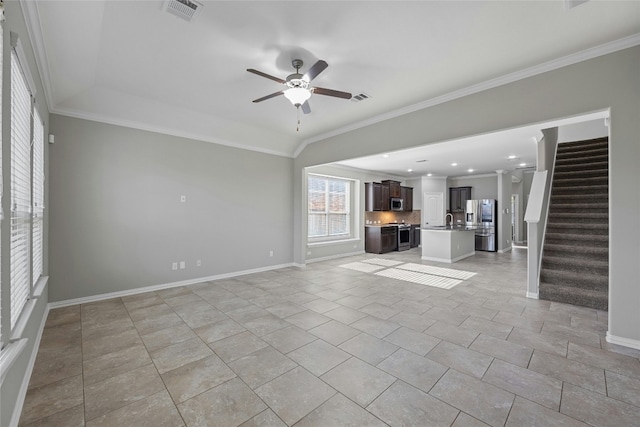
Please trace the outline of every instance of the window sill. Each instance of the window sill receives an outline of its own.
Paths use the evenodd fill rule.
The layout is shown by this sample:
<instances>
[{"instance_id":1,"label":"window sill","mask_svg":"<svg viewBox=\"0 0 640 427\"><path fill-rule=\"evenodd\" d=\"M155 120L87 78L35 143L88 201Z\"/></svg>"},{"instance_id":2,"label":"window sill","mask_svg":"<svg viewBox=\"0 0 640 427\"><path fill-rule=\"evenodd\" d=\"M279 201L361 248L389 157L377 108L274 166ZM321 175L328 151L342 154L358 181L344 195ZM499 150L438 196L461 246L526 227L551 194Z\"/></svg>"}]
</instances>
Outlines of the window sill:
<instances>
[{"instance_id":1,"label":"window sill","mask_svg":"<svg viewBox=\"0 0 640 427\"><path fill-rule=\"evenodd\" d=\"M33 297L29 299L23 308L11 334L11 340L18 340L22 337L28 322L32 315L36 305L37 299L42 296L48 282L48 276L43 276L38 279L33 293Z\"/></svg>"},{"instance_id":2,"label":"window sill","mask_svg":"<svg viewBox=\"0 0 640 427\"><path fill-rule=\"evenodd\" d=\"M9 343L5 348L0 351L0 386L1 386L12 365L18 358L26 346L28 339L24 338L19 340Z\"/></svg>"},{"instance_id":3,"label":"window sill","mask_svg":"<svg viewBox=\"0 0 640 427\"><path fill-rule=\"evenodd\" d=\"M346 239L333 240L329 240L310 242L307 243L307 247L311 247L324 246L339 244L354 242L358 242L362 239L358 238L344 238Z\"/></svg>"}]
</instances>

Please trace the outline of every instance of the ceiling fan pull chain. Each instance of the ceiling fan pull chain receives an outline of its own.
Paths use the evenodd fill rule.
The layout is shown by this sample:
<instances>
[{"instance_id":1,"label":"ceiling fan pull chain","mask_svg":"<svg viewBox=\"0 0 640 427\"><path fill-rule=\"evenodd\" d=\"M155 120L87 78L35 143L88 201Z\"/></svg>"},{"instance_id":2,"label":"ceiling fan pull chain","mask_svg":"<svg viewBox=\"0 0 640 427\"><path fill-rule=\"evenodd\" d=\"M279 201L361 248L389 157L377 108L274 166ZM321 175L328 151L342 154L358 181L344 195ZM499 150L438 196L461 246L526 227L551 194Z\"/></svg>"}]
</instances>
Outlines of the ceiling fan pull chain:
<instances>
[{"instance_id":1,"label":"ceiling fan pull chain","mask_svg":"<svg viewBox=\"0 0 640 427\"><path fill-rule=\"evenodd\" d=\"M300 105L298 105L296 109L297 109L297 126L296 131L299 132L300 124Z\"/></svg>"}]
</instances>

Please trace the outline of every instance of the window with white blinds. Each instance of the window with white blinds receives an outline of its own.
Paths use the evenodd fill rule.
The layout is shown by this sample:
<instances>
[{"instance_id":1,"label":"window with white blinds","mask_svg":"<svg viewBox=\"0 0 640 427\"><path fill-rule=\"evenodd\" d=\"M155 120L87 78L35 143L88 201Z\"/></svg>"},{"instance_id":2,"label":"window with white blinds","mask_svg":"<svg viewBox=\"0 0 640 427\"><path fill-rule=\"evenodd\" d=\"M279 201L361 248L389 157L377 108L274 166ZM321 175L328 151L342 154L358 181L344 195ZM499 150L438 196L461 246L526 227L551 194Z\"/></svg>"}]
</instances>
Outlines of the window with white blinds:
<instances>
[{"instance_id":1,"label":"window with white blinds","mask_svg":"<svg viewBox=\"0 0 640 427\"><path fill-rule=\"evenodd\" d=\"M31 96L16 53L12 51L11 58L11 183L11 233L10 266L11 330L14 327L21 312L29 297L30 291L30 235L31 197L31 117L32 105Z\"/></svg>"},{"instance_id":2,"label":"window with white blinds","mask_svg":"<svg viewBox=\"0 0 640 427\"><path fill-rule=\"evenodd\" d=\"M350 212L351 208L350 203L350 195L351 181L347 180L310 174L308 177L308 238L325 240L328 239L342 239L350 236Z\"/></svg>"},{"instance_id":3,"label":"window with white blinds","mask_svg":"<svg viewBox=\"0 0 640 427\"><path fill-rule=\"evenodd\" d=\"M34 286L42 274L43 270L43 248L44 204L44 183L45 179L44 170L44 125L40 117L38 110L34 107L33 124L32 165L32 202L33 206L32 221L32 285Z\"/></svg>"}]
</instances>

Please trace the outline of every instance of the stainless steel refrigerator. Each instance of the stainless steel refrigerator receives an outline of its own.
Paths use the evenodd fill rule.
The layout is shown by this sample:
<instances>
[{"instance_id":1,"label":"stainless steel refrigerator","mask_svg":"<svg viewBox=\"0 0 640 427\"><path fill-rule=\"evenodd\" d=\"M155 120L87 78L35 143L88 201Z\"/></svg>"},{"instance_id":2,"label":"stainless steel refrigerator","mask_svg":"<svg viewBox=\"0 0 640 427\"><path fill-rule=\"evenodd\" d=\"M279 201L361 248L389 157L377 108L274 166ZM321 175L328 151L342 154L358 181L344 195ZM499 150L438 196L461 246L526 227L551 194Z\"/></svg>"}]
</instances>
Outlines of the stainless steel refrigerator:
<instances>
[{"instance_id":1,"label":"stainless steel refrigerator","mask_svg":"<svg viewBox=\"0 0 640 427\"><path fill-rule=\"evenodd\" d=\"M477 227L475 234L475 250L488 251L497 251L497 200L483 199L481 200L468 200L466 206L465 215L466 225Z\"/></svg>"}]
</instances>

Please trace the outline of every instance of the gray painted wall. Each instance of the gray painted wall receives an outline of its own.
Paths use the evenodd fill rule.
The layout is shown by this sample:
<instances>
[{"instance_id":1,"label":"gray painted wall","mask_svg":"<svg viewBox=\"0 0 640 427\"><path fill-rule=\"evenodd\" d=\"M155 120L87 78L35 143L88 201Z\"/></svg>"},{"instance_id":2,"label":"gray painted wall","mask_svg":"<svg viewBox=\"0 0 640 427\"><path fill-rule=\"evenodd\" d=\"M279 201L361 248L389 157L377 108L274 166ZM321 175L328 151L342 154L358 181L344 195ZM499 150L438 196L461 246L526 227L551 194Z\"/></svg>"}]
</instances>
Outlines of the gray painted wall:
<instances>
[{"instance_id":1,"label":"gray painted wall","mask_svg":"<svg viewBox=\"0 0 640 427\"><path fill-rule=\"evenodd\" d=\"M498 179L496 174L492 176L481 176L473 177L475 176L466 177L448 178L447 182L449 187L472 186L472 199L493 199L498 200Z\"/></svg>"},{"instance_id":2,"label":"gray painted wall","mask_svg":"<svg viewBox=\"0 0 640 427\"><path fill-rule=\"evenodd\" d=\"M292 263L292 159L63 116L51 115L51 130L57 138L50 151L50 225L50 302L60 301L244 271ZM171 263L186 261L186 270L171 271ZM202 260L202 267L196 267L196 259ZM186 196L186 203L181 202L181 195Z\"/></svg>"},{"instance_id":3,"label":"gray painted wall","mask_svg":"<svg viewBox=\"0 0 640 427\"><path fill-rule=\"evenodd\" d=\"M524 79L361 128L308 145L294 161L294 261L302 263L304 259L301 220L301 197L300 178L304 167L433 143L521 126L547 122L593 112L609 110L611 114L610 139L610 293L609 334L617 338L631 340L637 345L640 341L640 315L637 308L640 304L640 230L627 225L635 223L640 206L640 194L635 183L640 182L640 169L636 168L640 160L640 47L636 46Z\"/></svg>"}]
</instances>

